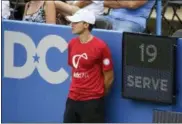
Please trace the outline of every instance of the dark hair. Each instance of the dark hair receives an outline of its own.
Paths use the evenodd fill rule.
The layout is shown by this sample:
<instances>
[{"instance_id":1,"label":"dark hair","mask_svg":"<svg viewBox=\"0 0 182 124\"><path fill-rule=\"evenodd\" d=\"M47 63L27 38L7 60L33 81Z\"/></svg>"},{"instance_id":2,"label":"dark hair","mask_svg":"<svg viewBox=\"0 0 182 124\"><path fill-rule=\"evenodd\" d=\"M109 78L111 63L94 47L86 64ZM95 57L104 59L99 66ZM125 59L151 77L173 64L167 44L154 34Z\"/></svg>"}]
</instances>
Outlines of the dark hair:
<instances>
[{"instance_id":1,"label":"dark hair","mask_svg":"<svg viewBox=\"0 0 182 124\"><path fill-rule=\"evenodd\" d=\"M89 24L89 27L88 28L90 32L91 32L94 27L94 25L93 24Z\"/></svg>"},{"instance_id":2,"label":"dark hair","mask_svg":"<svg viewBox=\"0 0 182 124\"><path fill-rule=\"evenodd\" d=\"M95 24L89 24L88 31L89 29L90 33L95 26ZM84 23L86 23L85 21ZM87 24L88 24L88 23L87 22Z\"/></svg>"}]
</instances>

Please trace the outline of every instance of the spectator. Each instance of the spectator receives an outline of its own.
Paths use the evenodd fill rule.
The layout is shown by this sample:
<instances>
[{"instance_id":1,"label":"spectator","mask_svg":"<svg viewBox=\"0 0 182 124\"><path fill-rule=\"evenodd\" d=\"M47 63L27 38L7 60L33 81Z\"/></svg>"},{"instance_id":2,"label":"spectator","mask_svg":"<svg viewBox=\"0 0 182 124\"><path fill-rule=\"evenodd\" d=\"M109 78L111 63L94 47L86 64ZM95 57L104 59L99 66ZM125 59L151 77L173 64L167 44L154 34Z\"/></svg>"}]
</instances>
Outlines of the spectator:
<instances>
[{"instance_id":1,"label":"spectator","mask_svg":"<svg viewBox=\"0 0 182 124\"><path fill-rule=\"evenodd\" d=\"M26 4L24 14L23 20L26 21L34 22L43 23L49 23L56 24L56 10L55 6L54 1L40 1L32 0Z\"/></svg>"},{"instance_id":2,"label":"spectator","mask_svg":"<svg viewBox=\"0 0 182 124\"><path fill-rule=\"evenodd\" d=\"M5 19L9 19L10 15L10 5L9 1L2 1L2 18Z\"/></svg>"},{"instance_id":3,"label":"spectator","mask_svg":"<svg viewBox=\"0 0 182 124\"><path fill-rule=\"evenodd\" d=\"M151 11L154 4L155 4L155 0L142 0L138 1L136 0L130 1L114 0L116 1L105 0L104 2L104 6L112 9L108 16L105 17L104 19L105 19L112 23L113 26L113 30L115 30L123 32L125 31L130 32L142 32L145 30L146 26L146 21ZM103 18L102 16L101 18Z\"/></svg>"},{"instance_id":4,"label":"spectator","mask_svg":"<svg viewBox=\"0 0 182 124\"><path fill-rule=\"evenodd\" d=\"M74 13L80 9L88 9L89 11L93 11L96 17L97 16L102 15L104 12L104 4L103 6L104 2L102 0L98 1L100 0L95 1L93 0L81 0L77 1L71 1L65 2L59 1L55 1L56 7L63 16L64 14L64 17L69 15L73 15Z\"/></svg>"}]
</instances>

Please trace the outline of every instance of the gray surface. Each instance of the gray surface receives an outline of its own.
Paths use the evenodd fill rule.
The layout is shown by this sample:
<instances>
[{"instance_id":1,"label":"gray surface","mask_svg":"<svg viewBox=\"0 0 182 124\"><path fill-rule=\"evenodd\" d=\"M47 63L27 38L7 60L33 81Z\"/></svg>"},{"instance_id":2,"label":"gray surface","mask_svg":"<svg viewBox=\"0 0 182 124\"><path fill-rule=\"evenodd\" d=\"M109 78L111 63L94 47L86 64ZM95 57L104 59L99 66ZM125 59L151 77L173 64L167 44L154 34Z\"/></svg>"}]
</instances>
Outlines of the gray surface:
<instances>
[{"instance_id":1,"label":"gray surface","mask_svg":"<svg viewBox=\"0 0 182 124\"><path fill-rule=\"evenodd\" d=\"M154 110L153 113L153 123L182 123L182 113L180 112L176 112L166 111L158 110Z\"/></svg>"}]
</instances>

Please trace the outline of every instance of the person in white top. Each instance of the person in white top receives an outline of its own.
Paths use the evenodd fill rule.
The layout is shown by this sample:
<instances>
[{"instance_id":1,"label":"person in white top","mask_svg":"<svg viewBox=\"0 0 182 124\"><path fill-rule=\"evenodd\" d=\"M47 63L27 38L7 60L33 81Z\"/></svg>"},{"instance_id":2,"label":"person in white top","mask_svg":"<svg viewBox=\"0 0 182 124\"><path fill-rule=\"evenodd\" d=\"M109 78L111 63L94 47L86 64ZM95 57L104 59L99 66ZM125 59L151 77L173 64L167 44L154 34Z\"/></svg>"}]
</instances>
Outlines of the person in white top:
<instances>
[{"instance_id":1,"label":"person in white top","mask_svg":"<svg viewBox=\"0 0 182 124\"><path fill-rule=\"evenodd\" d=\"M9 1L2 1L2 18L5 19L9 19L10 13L10 5Z\"/></svg>"},{"instance_id":2,"label":"person in white top","mask_svg":"<svg viewBox=\"0 0 182 124\"><path fill-rule=\"evenodd\" d=\"M55 1L56 8L60 14L65 16L64 17L71 15L72 15L78 11L80 9L86 9L93 12L94 13L96 17L103 14L104 12L104 1L102 0L96 0L98 1L92 0L77 0L73 1L73 0L71 1L64 2L60 1Z\"/></svg>"},{"instance_id":3,"label":"person in white top","mask_svg":"<svg viewBox=\"0 0 182 124\"><path fill-rule=\"evenodd\" d=\"M86 9L90 11L93 11L96 16L101 15L104 13L104 1L102 0L98 1L100 0L94 1L96 0L90 0L90 4L87 5L82 8L82 9ZM86 2L84 1L74 1L75 4L79 3L78 4L80 3L78 2Z\"/></svg>"}]
</instances>

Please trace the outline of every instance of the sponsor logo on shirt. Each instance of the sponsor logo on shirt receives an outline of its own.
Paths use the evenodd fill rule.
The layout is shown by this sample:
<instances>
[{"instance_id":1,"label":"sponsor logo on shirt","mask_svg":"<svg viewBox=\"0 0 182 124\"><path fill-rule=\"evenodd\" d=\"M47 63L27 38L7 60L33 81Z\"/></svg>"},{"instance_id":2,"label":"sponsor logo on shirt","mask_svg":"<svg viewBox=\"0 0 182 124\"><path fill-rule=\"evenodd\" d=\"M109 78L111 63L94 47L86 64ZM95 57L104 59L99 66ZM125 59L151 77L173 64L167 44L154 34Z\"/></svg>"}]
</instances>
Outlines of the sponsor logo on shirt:
<instances>
[{"instance_id":1,"label":"sponsor logo on shirt","mask_svg":"<svg viewBox=\"0 0 182 124\"><path fill-rule=\"evenodd\" d=\"M87 73L81 72L82 73L76 72L74 72L73 75L74 78L88 78L89 77Z\"/></svg>"},{"instance_id":2,"label":"sponsor logo on shirt","mask_svg":"<svg viewBox=\"0 0 182 124\"><path fill-rule=\"evenodd\" d=\"M80 59L82 58L87 60L88 58L87 54L85 53L81 54L77 54L72 57L72 61L74 68L78 69L76 68L78 68ZM77 60L76 62L76 58L78 58Z\"/></svg>"},{"instance_id":3,"label":"sponsor logo on shirt","mask_svg":"<svg viewBox=\"0 0 182 124\"><path fill-rule=\"evenodd\" d=\"M107 58L106 57L103 61L103 63L106 67L107 66L110 64L110 60Z\"/></svg>"}]
</instances>

